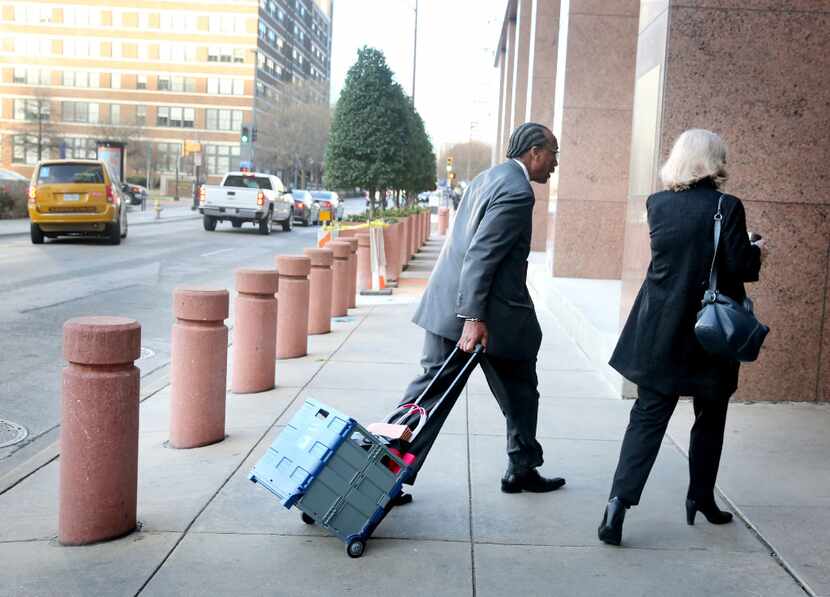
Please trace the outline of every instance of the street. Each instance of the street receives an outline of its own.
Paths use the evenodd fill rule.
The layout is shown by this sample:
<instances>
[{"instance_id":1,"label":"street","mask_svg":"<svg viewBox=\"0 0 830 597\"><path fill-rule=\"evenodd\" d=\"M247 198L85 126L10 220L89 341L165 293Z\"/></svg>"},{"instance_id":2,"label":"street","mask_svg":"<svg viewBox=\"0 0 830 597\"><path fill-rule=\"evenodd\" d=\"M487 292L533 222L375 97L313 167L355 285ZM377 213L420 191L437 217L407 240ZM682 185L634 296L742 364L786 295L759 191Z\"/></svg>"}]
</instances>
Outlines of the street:
<instances>
[{"instance_id":1,"label":"street","mask_svg":"<svg viewBox=\"0 0 830 597\"><path fill-rule=\"evenodd\" d=\"M317 229L297 226L289 233L277 229L269 236L260 236L250 224L236 230L227 223L220 224L215 232L204 232L200 218L130 226L128 239L119 246L110 246L99 240L63 238L34 247L27 236L0 236L3 274L0 283L0 379L0 417L27 428L29 434L24 442L0 449L0 476L57 440L60 415L61 370L65 364L62 354L62 325L68 319L83 315L120 315L136 319L142 326L142 357L137 363L143 379L169 363L172 292L177 285L201 285L233 289L233 270L238 267L273 267L275 254L297 254L316 243ZM349 200L347 214L362 210L363 200ZM138 219L139 213L132 207L130 221Z\"/></svg>"}]
</instances>

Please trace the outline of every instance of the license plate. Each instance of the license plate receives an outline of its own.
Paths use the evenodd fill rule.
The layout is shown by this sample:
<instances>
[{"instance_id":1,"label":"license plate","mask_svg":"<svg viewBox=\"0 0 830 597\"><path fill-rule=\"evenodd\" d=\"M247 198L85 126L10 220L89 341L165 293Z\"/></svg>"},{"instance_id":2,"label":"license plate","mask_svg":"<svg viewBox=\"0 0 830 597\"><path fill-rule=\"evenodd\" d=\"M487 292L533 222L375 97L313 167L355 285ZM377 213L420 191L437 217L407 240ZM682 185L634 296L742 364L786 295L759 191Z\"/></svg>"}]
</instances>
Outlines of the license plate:
<instances>
[{"instance_id":1,"label":"license plate","mask_svg":"<svg viewBox=\"0 0 830 597\"><path fill-rule=\"evenodd\" d=\"M66 201L76 201L80 200L80 195L78 194L64 194L63 196L63 200Z\"/></svg>"},{"instance_id":2,"label":"license plate","mask_svg":"<svg viewBox=\"0 0 830 597\"><path fill-rule=\"evenodd\" d=\"M319 219L322 221L330 221L331 219L331 213L328 211L321 211L319 215Z\"/></svg>"}]
</instances>

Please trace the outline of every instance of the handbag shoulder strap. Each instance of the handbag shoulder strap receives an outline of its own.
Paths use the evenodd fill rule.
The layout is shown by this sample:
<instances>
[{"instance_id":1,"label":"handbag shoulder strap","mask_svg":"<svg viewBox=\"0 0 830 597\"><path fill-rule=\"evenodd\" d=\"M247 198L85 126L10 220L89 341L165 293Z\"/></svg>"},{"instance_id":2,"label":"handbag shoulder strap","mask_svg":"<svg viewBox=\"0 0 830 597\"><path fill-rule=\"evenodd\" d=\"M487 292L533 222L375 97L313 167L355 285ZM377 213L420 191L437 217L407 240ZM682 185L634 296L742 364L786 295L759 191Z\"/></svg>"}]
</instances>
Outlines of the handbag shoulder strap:
<instances>
[{"instance_id":1,"label":"handbag shoulder strap","mask_svg":"<svg viewBox=\"0 0 830 597\"><path fill-rule=\"evenodd\" d=\"M723 216L722 211L722 203L724 196L722 193L718 201L717 211L714 216L714 249L713 256L710 268L709 281L709 291L716 293L717 291L717 267L716 263Z\"/></svg>"}]
</instances>

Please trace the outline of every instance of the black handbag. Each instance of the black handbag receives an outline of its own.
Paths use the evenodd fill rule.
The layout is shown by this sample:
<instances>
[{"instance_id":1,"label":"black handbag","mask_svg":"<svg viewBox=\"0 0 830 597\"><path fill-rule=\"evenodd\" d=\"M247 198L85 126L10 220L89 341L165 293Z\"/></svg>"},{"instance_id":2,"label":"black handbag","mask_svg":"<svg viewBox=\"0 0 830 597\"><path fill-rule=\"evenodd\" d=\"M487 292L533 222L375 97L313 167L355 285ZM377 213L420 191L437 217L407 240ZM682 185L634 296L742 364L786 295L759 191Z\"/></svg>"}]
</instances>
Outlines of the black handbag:
<instances>
[{"instance_id":1,"label":"black handbag","mask_svg":"<svg viewBox=\"0 0 830 597\"><path fill-rule=\"evenodd\" d=\"M719 292L717 288L717 257L723 216L721 211L723 195L720 196L714 220L714 253L710 270L708 290L704 294L702 309L698 312L695 327L695 335L705 351L715 355L743 362L747 362L756 360L769 328L758 321L754 314L752 301L747 297L742 304Z\"/></svg>"}]
</instances>

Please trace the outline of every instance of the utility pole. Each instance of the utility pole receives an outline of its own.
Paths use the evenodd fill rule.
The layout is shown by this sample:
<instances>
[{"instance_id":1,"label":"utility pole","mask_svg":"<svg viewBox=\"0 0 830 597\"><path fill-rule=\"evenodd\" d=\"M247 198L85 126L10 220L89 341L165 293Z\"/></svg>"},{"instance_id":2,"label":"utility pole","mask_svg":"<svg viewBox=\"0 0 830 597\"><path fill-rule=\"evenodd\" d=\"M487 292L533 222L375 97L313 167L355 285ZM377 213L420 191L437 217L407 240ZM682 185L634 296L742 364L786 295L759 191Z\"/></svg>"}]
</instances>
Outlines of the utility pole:
<instances>
[{"instance_id":1,"label":"utility pole","mask_svg":"<svg viewBox=\"0 0 830 597\"><path fill-rule=\"evenodd\" d=\"M37 148L38 154L38 161L42 160L43 131L43 117L42 108L44 99L37 98L37 109L38 131L38 144Z\"/></svg>"},{"instance_id":2,"label":"utility pole","mask_svg":"<svg viewBox=\"0 0 830 597\"><path fill-rule=\"evenodd\" d=\"M412 90L412 99L413 107L415 104L416 73L417 49L418 27L418 0L415 0L414 34L413 57Z\"/></svg>"}]
</instances>

